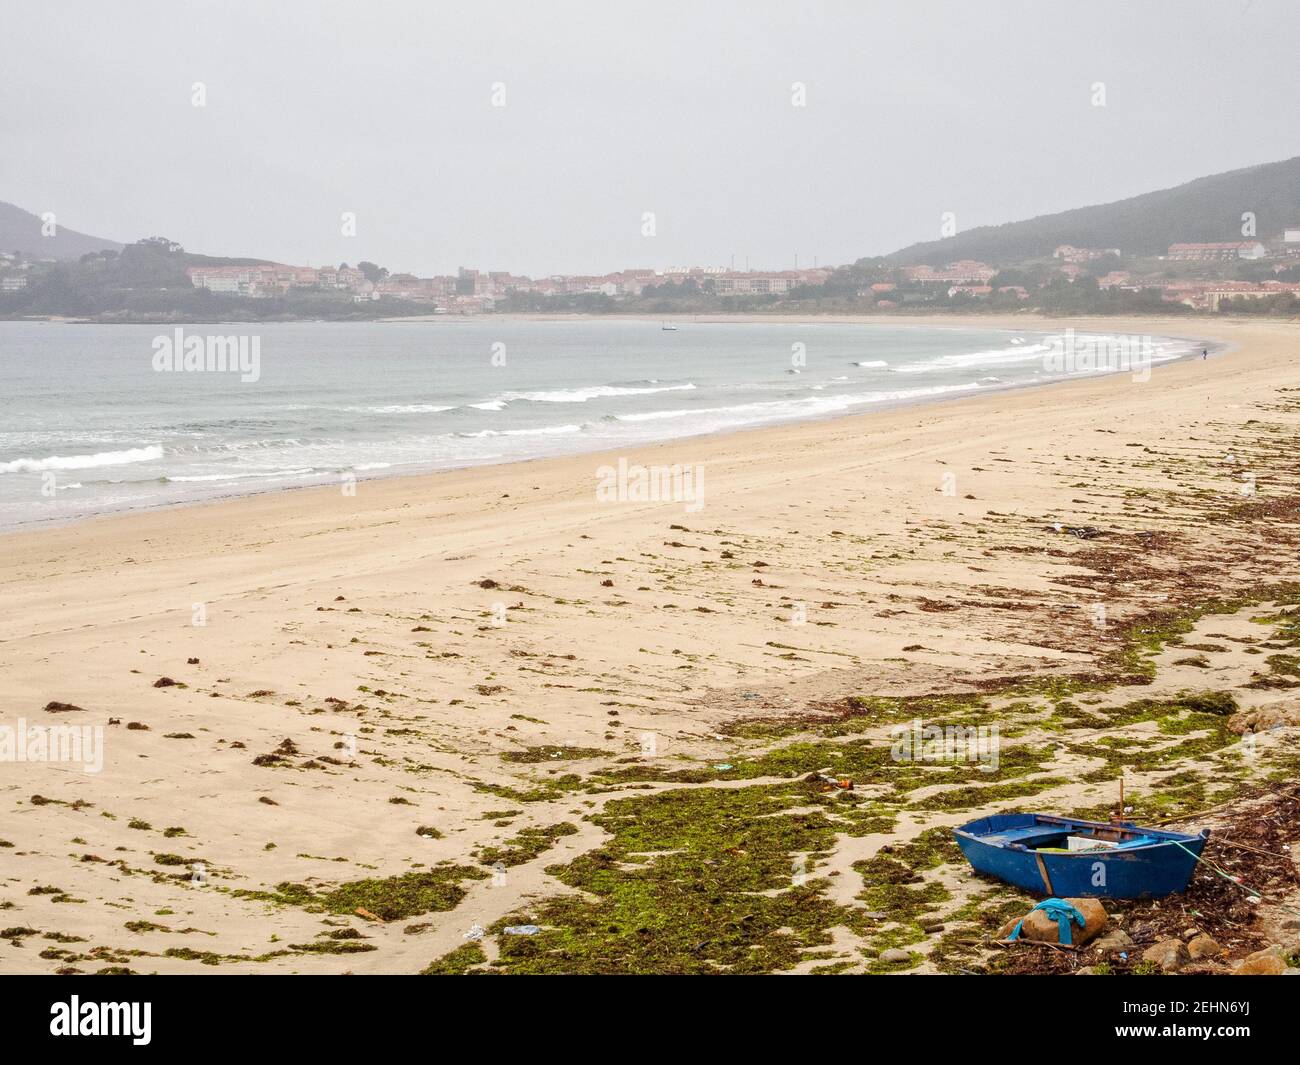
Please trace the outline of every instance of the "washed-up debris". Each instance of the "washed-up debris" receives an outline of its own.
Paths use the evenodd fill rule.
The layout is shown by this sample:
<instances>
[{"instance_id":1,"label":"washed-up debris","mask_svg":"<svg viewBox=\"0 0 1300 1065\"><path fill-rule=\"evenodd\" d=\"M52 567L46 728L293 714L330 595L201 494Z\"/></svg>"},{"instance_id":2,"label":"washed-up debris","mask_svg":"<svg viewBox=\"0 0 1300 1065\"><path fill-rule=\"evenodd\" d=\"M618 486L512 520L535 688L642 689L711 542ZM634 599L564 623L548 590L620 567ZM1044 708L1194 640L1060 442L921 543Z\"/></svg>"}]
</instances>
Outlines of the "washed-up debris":
<instances>
[{"instance_id":1,"label":"washed-up debris","mask_svg":"<svg viewBox=\"0 0 1300 1065\"><path fill-rule=\"evenodd\" d=\"M1054 522L1050 525L1044 527L1046 531L1056 533L1065 533L1081 539L1092 539L1104 535L1103 531L1093 526L1068 526L1058 522Z\"/></svg>"},{"instance_id":2,"label":"washed-up debris","mask_svg":"<svg viewBox=\"0 0 1300 1065\"><path fill-rule=\"evenodd\" d=\"M837 789L850 791L854 789L854 783L852 779L838 776L834 774L833 767L825 767L809 775L806 779L808 783L818 783L823 785L823 790Z\"/></svg>"},{"instance_id":3,"label":"washed-up debris","mask_svg":"<svg viewBox=\"0 0 1300 1065\"><path fill-rule=\"evenodd\" d=\"M522 935L529 936L538 934L542 930L539 926L531 924L526 925L512 926L506 926L502 931L508 935Z\"/></svg>"}]
</instances>

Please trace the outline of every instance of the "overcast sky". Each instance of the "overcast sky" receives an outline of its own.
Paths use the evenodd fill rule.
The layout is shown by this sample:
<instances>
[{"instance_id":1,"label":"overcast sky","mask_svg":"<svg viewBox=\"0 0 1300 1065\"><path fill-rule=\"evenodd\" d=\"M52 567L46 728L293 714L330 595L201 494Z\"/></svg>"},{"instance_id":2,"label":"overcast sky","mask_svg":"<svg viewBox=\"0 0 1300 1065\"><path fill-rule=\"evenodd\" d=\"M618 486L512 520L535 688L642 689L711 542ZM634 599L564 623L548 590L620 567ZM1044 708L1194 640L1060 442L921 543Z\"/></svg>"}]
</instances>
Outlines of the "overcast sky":
<instances>
[{"instance_id":1,"label":"overcast sky","mask_svg":"<svg viewBox=\"0 0 1300 1065\"><path fill-rule=\"evenodd\" d=\"M242 254L302 264L363 260L427 275L466 265L538 275L689 264L768 268L844 262L938 236L942 212L953 211L962 229L1115 199L1228 169L1300 155L1300 4L1293 0L986 0L830 3L754 0L628 3L228 0L224 2L0 0L0 197L37 213L53 209L62 225L122 241L161 234L209 254ZM356 213L357 236L339 233L344 211ZM194 82L206 84L206 107L191 106ZM655 212L656 236L642 236L642 213ZM795 82L806 85L806 107L792 106ZM493 106L493 83L504 84L505 107ZM1096 82L1105 83L1105 107L1093 106Z\"/></svg>"}]
</instances>

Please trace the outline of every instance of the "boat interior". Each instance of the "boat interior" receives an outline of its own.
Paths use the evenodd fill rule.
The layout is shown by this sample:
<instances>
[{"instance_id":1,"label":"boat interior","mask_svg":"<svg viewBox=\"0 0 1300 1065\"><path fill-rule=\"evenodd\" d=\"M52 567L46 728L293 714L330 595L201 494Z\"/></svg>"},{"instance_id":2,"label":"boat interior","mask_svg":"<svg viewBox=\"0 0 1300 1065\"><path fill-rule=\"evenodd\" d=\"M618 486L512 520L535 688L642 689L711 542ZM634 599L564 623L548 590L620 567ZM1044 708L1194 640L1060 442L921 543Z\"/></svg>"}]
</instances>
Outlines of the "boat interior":
<instances>
[{"instance_id":1,"label":"boat interior","mask_svg":"<svg viewBox=\"0 0 1300 1065\"><path fill-rule=\"evenodd\" d=\"M1038 851L1058 851L1062 853L1084 853L1097 851L1134 848L1158 842L1156 837L1131 833L1109 839L1106 830L1080 829L1069 829L1058 826L1031 826L1025 828L1011 829L989 836L983 837L984 841L995 845L1016 846Z\"/></svg>"},{"instance_id":2,"label":"boat interior","mask_svg":"<svg viewBox=\"0 0 1300 1065\"><path fill-rule=\"evenodd\" d=\"M1140 829L1123 825L1091 825L1075 823L1055 823L1046 819L1035 819L1032 823L1005 827L993 832L979 835L982 841L989 844L1039 851L1067 853L1083 853L1140 847L1161 841L1159 837L1147 834Z\"/></svg>"}]
</instances>

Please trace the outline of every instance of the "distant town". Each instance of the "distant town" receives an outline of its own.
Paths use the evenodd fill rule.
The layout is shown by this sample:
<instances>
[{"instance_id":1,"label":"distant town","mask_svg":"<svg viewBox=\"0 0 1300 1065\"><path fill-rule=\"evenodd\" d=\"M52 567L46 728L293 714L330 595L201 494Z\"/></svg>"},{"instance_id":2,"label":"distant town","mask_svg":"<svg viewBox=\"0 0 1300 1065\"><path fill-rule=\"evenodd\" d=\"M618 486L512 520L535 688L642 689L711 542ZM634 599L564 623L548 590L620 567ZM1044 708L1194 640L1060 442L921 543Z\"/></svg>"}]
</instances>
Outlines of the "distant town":
<instances>
[{"instance_id":1,"label":"distant town","mask_svg":"<svg viewBox=\"0 0 1300 1065\"><path fill-rule=\"evenodd\" d=\"M614 301L639 300L665 286L690 286L704 296L787 297L802 290L808 295L824 285L838 272L831 268L778 271L737 271L720 267L684 267L665 270L631 269L600 275L556 275L539 279L498 271L461 268L456 275L418 278L410 274L392 274L378 267L295 267L278 265L189 267L187 273L195 288L259 298L285 295L292 286L346 291L355 302L395 299L430 305L435 313L471 314L489 312L519 296L530 295L551 299L577 295L602 296ZM1007 284L1004 270L974 260L896 268L890 280L872 282L856 295L870 299L879 310L891 310L907 304L930 304L940 292L949 301L983 301L999 296L1027 302L1034 291L1061 277L1072 283L1087 276L1089 264L1106 264L1105 273L1093 273L1098 289L1134 292L1158 290L1163 301L1216 312L1224 300L1253 300L1285 294L1300 296L1300 279L1235 280L1224 276L1176 278L1161 277L1163 263L1194 263L1213 267L1238 263L1267 263L1274 274L1293 274L1300 265L1300 224L1286 229L1276 240L1172 244L1164 257L1134 263L1130 269L1115 268L1125 260L1120 248L1082 248L1064 243L1054 249L1051 276Z\"/></svg>"},{"instance_id":2,"label":"distant town","mask_svg":"<svg viewBox=\"0 0 1300 1065\"><path fill-rule=\"evenodd\" d=\"M196 288L260 298L285 295L293 287L346 291L355 302L395 299L430 305L436 313L470 314L494 311L499 303L524 294L550 298L578 295L604 296L612 300L641 297L661 285L695 284L700 291L720 296L737 295L786 295L798 287L821 284L834 272L829 269L796 270L777 272L736 272L720 268L689 267L658 272L652 269L629 269L602 275L557 275L536 279L501 271L460 268L456 274L422 278L406 273L393 274L367 263L353 268L344 263L337 267L297 267L278 264L262 266L199 266L187 268L188 277Z\"/></svg>"},{"instance_id":3,"label":"distant town","mask_svg":"<svg viewBox=\"0 0 1300 1065\"><path fill-rule=\"evenodd\" d=\"M765 271L696 266L664 269L632 268L599 275L554 275L537 279L504 271L460 268L455 275L424 277L394 272L369 261L317 267L192 255L166 238L150 238L122 248L89 253L70 263L19 253L0 253L0 314L9 317L56 315L112 320L180 321L195 318L361 318L508 313L910 313L1032 310L1047 313L1235 312L1292 314L1300 310L1300 226L1299 222L1266 239L1170 244L1163 255L1129 255L1122 248L1057 245L1051 254L998 265L973 259L903 265L894 258L865 258L847 266Z\"/></svg>"}]
</instances>

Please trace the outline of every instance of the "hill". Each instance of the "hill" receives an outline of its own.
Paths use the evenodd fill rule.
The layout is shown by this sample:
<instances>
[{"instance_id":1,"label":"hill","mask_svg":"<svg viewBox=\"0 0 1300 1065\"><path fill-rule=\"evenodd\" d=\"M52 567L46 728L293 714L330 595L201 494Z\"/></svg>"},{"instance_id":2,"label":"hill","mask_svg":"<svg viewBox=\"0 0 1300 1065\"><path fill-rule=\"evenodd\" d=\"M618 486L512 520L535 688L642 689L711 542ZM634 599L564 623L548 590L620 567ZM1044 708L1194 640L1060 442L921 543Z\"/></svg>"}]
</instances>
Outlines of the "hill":
<instances>
[{"instance_id":1,"label":"hill","mask_svg":"<svg viewBox=\"0 0 1300 1065\"><path fill-rule=\"evenodd\" d=\"M1172 243L1242 240L1242 213L1254 211L1259 238L1277 236L1285 226L1300 224L1300 157L1200 178L1178 186L1106 204L1090 206L996 226L979 227L945 239L915 244L886 256L895 265L935 264L970 258L994 264L1018 262L1051 255L1056 245L1070 244L1082 247L1119 247L1126 257L1163 254Z\"/></svg>"},{"instance_id":2,"label":"hill","mask_svg":"<svg viewBox=\"0 0 1300 1065\"><path fill-rule=\"evenodd\" d=\"M0 201L0 252L18 252L37 257L64 260L75 260L86 254L108 249L119 250L123 247L121 243L77 232L58 223L54 236L43 236L41 232L42 224L40 217L9 203Z\"/></svg>"}]
</instances>

